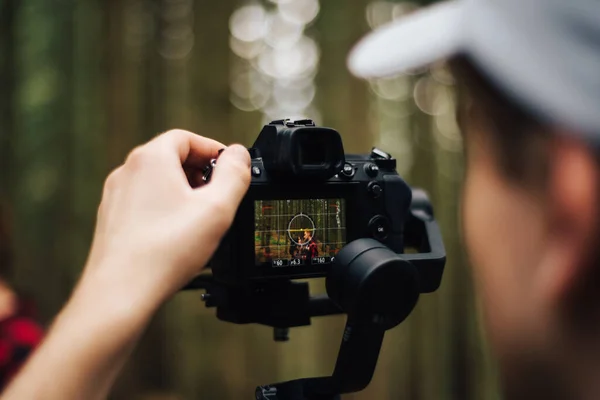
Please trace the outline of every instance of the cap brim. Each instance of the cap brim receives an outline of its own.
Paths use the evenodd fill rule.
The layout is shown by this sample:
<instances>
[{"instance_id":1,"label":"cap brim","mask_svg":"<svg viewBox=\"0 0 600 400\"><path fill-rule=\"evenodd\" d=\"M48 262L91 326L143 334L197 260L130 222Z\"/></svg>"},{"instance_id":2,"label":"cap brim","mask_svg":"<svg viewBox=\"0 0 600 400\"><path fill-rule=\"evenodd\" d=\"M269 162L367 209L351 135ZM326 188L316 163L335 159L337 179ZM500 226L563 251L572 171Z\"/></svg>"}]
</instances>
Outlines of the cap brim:
<instances>
[{"instance_id":1,"label":"cap brim","mask_svg":"<svg viewBox=\"0 0 600 400\"><path fill-rule=\"evenodd\" d=\"M372 78L392 76L431 64L435 62L452 56L461 51L464 44L464 31L461 27L464 3L459 0L454 0L441 3L428 7L396 20L389 24L377 29L363 38L351 51L347 62L350 72L360 78Z\"/></svg>"}]
</instances>

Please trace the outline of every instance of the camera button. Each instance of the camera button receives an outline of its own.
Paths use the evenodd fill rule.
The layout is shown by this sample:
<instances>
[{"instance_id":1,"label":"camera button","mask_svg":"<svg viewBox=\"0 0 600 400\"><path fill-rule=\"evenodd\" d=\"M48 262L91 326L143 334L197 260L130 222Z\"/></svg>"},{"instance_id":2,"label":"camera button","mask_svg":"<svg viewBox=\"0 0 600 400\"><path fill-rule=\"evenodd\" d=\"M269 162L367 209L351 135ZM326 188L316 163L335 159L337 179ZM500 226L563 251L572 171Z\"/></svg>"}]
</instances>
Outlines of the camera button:
<instances>
[{"instance_id":1,"label":"camera button","mask_svg":"<svg viewBox=\"0 0 600 400\"><path fill-rule=\"evenodd\" d=\"M252 176L257 177L259 177L260 176L262 172L260 168L256 166L253 166L251 169Z\"/></svg>"},{"instance_id":2,"label":"camera button","mask_svg":"<svg viewBox=\"0 0 600 400\"><path fill-rule=\"evenodd\" d=\"M376 239L380 241L384 240L388 237L390 230L390 224L388 220L384 216L378 215L371 219L368 226L371 236Z\"/></svg>"},{"instance_id":3,"label":"camera button","mask_svg":"<svg viewBox=\"0 0 600 400\"><path fill-rule=\"evenodd\" d=\"M364 170L366 174L370 177L376 177L379 171L379 167L375 164L371 163L368 163L364 165Z\"/></svg>"},{"instance_id":4,"label":"camera button","mask_svg":"<svg viewBox=\"0 0 600 400\"><path fill-rule=\"evenodd\" d=\"M345 163L342 169L341 174L344 177L348 178L352 178L354 175L355 174L355 170L352 164L349 163Z\"/></svg>"},{"instance_id":5,"label":"camera button","mask_svg":"<svg viewBox=\"0 0 600 400\"><path fill-rule=\"evenodd\" d=\"M367 187L368 192L370 193L373 198L380 198L383 193L383 189L379 183L377 182L370 182Z\"/></svg>"}]
</instances>

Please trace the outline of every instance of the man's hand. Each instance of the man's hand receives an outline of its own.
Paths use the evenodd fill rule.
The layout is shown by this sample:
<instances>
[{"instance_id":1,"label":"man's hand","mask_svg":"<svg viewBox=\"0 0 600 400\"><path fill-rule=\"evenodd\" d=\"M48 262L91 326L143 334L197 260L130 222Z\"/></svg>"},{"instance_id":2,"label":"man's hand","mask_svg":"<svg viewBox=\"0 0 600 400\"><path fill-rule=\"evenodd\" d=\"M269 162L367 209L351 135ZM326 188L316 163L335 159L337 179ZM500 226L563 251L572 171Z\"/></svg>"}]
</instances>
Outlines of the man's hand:
<instances>
[{"instance_id":1,"label":"man's hand","mask_svg":"<svg viewBox=\"0 0 600 400\"><path fill-rule=\"evenodd\" d=\"M115 170L107 179L99 212L94 241L84 279L132 291L141 296L151 295L160 303L197 275L206 264L218 246L222 237L231 224L238 206L247 190L250 180L250 158L247 150L239 145L229 147L218 157L218 165L213 172L210 184L202 185L200 177L203 169L225 146L215 141L180 130L173 130L132 151L123 165Z\"/></svg>"},{"instance_id":2,"label":"man's hand","mask_svg":"<svg viewBox=\"0 0 600 400\"><path fill-rule=\"evenodd\" d=\"M125 163L108 177L99 210L96 230L91 252L82 277L68 304L56 319L46 339L3 395L5 399L43 398L48 399L100 399L106 397L116 377L153 314L162 303L200 272L218 246L222 237L230 225L250 182L250 156L242 146L231 146L221 153L209 184L201 185L202 171L224 146L217 142L178 129L164 134L131 152Z\"/></svg>"}]
</instances>

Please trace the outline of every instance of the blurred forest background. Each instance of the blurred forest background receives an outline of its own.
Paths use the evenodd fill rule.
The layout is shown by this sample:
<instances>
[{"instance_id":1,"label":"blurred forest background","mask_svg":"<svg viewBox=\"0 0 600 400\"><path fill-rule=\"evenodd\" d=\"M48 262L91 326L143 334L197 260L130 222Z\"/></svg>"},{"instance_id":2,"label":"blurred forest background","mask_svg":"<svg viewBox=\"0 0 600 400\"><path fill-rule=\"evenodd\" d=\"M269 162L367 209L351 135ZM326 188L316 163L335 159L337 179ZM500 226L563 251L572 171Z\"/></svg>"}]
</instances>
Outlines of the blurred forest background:
<instances>
[{"instance_id":1,"label":"blurred forest background","mask_svg":"<svg viewBox=\"0 0 600 400\"><path fill-rule=\"evenodd\" d=\"M425 3L349 0L0 0L0 198L11 208L17 260L15 283L36 299L43 323L49 323L68 297L86 259L104 178L135 146L170 128L183 128L229 143L251 144L265 121L271 118L306 116L341 132L347 152L369 152L372 146L380 146L398 158L399 171L411 185L424 187L432 197L448 250L448 262L440 291L422 297L416 309L406 322L387 333L374 379L367 390L343 399L497 399L495 372L481 335L470 277L459 238L458 203L462 170L462 143L454 117L453 81L442 64L391 79L367 82L351 78L345 66L348 50L365 32L416 9ZM205 309L196 292L177 295L156 317L114 389L114 399L251 399L255 385L331 373L345 322L343 316L315 319L312 326L292 330L289 343L273 343L271 330L261 326L238 326L217 321L212 310Z\"/></svg>"}]
</instances>

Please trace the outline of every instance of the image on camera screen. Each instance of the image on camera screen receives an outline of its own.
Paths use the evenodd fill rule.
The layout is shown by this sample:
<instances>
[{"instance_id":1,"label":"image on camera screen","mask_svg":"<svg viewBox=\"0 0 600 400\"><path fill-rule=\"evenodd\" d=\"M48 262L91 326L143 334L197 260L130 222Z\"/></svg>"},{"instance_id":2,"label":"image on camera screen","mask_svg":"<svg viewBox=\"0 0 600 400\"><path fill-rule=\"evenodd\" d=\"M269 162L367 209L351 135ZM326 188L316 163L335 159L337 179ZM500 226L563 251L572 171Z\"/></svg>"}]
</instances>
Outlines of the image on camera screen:
<instances>
[{"instance_id":1,"label":"image on camera screen","mask_svg":"<svg viewBox=\"0 0 600 400\"><path fill-rule=\"evenodd\" d=\"M257 266L282 267L315 266L331 263L339 251L346 243L346 227L345 200L339 198L327 199L259 200L255 202L255 262Z\"/></svg>"}]
</instances>

